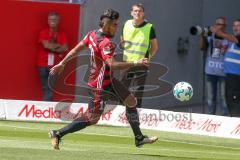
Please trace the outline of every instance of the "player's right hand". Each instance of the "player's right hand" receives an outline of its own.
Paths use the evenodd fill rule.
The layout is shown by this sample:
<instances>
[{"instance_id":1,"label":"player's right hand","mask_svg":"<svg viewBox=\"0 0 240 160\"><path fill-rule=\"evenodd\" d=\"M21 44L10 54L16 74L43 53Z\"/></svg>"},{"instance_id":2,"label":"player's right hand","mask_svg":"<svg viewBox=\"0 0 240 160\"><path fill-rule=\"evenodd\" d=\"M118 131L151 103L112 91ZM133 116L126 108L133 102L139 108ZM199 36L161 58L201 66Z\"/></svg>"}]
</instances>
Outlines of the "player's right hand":
<instances>
[{"instance_id":1,"label":"player's right hand","mask_svg":"<svg viewBox=\"0 0 240 160\"><path fill-rule=\"evenodd\" d=\"M143 58L139 60L138 59L138 63L148 67L149 66L149 62L148 58Z\"/></svg>"},{"instance_id":2,"label":"player's right hand","mask_svg":"<svg viewBox=\"0 0 240 160\"><path fill-rule=\"evenodd\" d=\"M53 75L58 74L58 75L64 70L64 66L60 61L60 63L54 66L50 69L50 74Z\"/></svg>"}]
</instances>

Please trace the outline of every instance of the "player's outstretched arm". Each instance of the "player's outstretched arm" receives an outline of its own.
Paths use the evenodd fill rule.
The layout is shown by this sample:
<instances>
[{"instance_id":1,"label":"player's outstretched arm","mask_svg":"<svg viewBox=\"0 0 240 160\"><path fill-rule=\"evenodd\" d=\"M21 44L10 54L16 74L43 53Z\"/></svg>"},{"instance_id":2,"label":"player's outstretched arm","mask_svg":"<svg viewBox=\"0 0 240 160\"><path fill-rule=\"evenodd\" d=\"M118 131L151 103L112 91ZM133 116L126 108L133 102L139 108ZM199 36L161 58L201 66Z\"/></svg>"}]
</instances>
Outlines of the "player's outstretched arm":
<instances>
[{"instance_id":1,"label":"player's outstretched arm","mask_svg":"<svg viewBox=\"0 0 240 160\"><path fill-rule=\"evenodd\" d=\"M117 61L113 58L110 58L106 60L106 62L110 67L113 70L121 70L136 66L147 66L148 68L149 64L148 58L144 58L137 61L131 62L121 62Z\"/></svg>"},{"instance_id":2,"label":"player's outstretched arm","mask_svg":"<svg viewBox=\"0 0 240 160\"><path fill-rule=\"evenodd\" d=\"M50 69L50 73L51 75L58 74L59 74L64 70L65 64L68 64L66 63L72 59L72 58L76 56L78 52L82 51L85 47L85 45L82 41L72 49L65 57L62 61Z\"/></svg>"}]
</instances>

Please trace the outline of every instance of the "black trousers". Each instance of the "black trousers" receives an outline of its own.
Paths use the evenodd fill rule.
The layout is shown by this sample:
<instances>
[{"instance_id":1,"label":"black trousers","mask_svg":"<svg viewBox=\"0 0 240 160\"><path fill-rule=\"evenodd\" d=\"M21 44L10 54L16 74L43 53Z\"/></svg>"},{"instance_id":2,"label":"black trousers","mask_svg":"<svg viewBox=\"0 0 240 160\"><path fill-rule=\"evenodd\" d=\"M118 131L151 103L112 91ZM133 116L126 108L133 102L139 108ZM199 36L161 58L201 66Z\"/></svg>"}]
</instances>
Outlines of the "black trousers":
<instances>
[{"instance_id":1,"label":"black trousers","mask_svg":"<svg viewBox=\"0 0 240 160\"><path fill-rule=\"evenodd\" d=\"M240 117L240 75L228 74L226 74L226 90L225 88L226 94L226 100L227 106L229 110L230 116L235 117Z\"/></svg>"}]
</instances>

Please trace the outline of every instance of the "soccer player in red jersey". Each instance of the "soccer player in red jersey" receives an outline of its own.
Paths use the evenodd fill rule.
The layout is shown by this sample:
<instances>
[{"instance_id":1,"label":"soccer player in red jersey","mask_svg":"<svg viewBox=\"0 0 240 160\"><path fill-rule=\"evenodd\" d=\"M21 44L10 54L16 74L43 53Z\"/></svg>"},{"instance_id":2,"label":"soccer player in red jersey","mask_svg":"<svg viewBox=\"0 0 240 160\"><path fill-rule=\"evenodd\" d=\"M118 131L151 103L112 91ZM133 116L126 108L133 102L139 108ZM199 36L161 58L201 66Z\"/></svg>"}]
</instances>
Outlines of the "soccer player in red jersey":
<instances>
[{"instance_id":1,"label":"soccer player in red jersey","mask_svg":"<svg viewBox=\"0 0 240 160\"><path fill-rule=\"evenodd\" d=\"M58 130L50 130L49 135L54 149L59 149L59 143L62 137L68 133L72 133L85 128L86 127L97 123L100 117L103 112L104 108L102 101L105 101L113 98L122 102L126 107L126 116L129 122L134 134L135 138L135 143L136 147L140 147L144 144L156 142L158 138L154 136L150 137L143 135L140 129L139 116L136 107L137 101L135 96L118 80L112 77L112 71L124 69L135 66L149 66L147 57L134 62L121 62L117 61L113 58L115 51L116 46L112 43L111 38L115 35L119 22L119 13L111 9L107 9L100 17L100 29L92 31L90 31L80 43L68 53L66 57L58 64L51 68L50 73L52 75L56 74L60 74L64 69L65 64L80 51L87 47L91 50L91 60L90 73L88 82L90 97L90 101L88 105L88 110L80 117L76 118L73 122L62 128Z\"/></svg>"}]
</instances>

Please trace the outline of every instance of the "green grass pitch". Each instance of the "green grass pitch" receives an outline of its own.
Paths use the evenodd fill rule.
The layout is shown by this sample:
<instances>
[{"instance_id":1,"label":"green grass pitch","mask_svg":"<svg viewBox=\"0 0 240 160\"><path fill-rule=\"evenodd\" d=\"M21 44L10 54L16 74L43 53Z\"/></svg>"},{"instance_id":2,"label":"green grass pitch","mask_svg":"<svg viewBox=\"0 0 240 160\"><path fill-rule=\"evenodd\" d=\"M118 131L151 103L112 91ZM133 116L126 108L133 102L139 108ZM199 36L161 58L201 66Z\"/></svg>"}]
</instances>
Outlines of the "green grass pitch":
<instances>
[{"instance_id":1,"label":"green grass pitch","mask_svg":"<svg viewBox=\"0 0 240 160\"><path fill-rule=\"evenodd\" d=\"M47 133L51 129L61 128L65 124L22 122L4 121L0 121L0 160L109 160L187 160L240 160L240 140L219 138L204 136L199 136L167 132L163 132L148 130L143 130L144 134L158 136L159 140L154 144L150 144L146 145L141 148L136 148L134 145L133 135L131 129L127 127L91 126L79 132L65 136L61 145L60 151L53 150Z\"/></svg>"}]
</instances>

